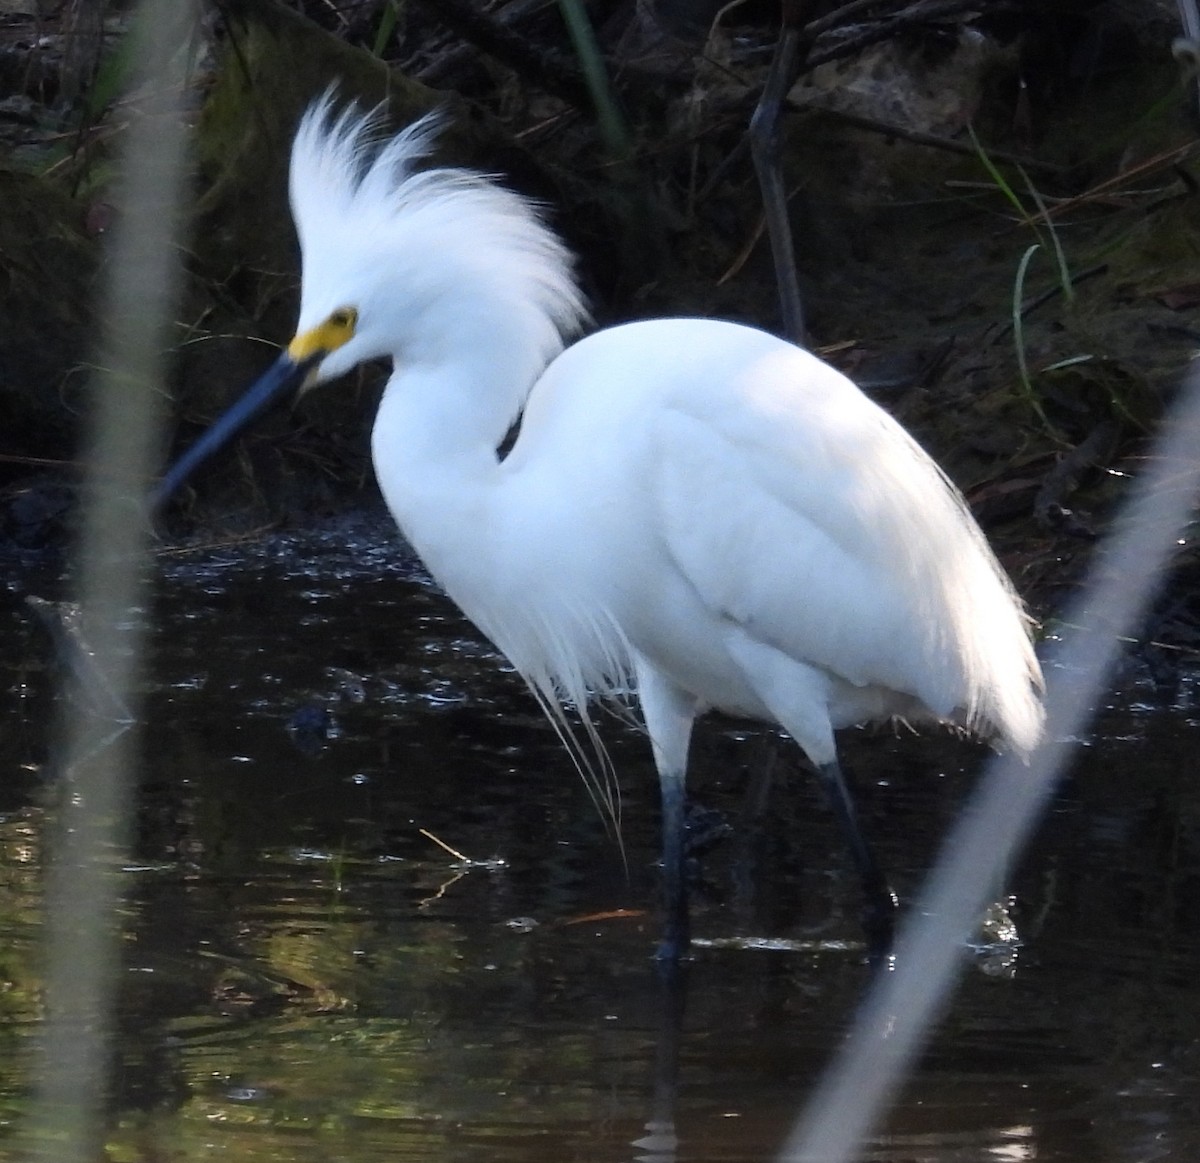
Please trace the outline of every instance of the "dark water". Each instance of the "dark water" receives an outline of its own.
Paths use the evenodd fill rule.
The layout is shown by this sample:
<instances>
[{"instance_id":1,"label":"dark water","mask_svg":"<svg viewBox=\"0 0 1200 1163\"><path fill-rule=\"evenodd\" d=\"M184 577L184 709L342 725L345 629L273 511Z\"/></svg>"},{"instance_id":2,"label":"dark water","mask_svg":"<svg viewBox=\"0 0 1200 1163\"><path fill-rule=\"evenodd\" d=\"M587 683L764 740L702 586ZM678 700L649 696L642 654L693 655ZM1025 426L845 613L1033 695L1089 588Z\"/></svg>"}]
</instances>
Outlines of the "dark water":
<instances>
[{"instance_id":1,"label":"dark water","mask_svg":"<svg viewBox=\"0 0 1200 1163\"><path fill-rule=\"evenodd\" d=\"M135 847L122 920L125 956L109 1158L124 1160L488 1160L497 1163L667 1159L640 1145L671 1046L654 966L658 792L646 747L634 729L614 719L603 727L621 781L621 852L525 690L405 558L384 525L364 520L310 536L162 557ZM1193 688L1142 703L1137 688L1100 721L1008 887L1022 943L1002 956L975 959L932 1044L866 1158L887 1162L980 1160L1090 1163L1200 1159L1200 732ZM768 1160L848 1025L868 980L858 936L856 885L833 824L789 745L765 730L713 719L696 736L694 792L734 829L705 859L694 919L703 946L688 972L674 1107L681 1161ZM42 981L38 959L44 838L54 796L45 776L50 698L46 639L16 614L4 624L0 807L0 1137L24 1113ZM843 743L868 823L902 899L911 897L986 756L980 747L944 738L851 733ZM469 859L460 862L420 832L423 828Z\"/></svg>"}]
</instances>

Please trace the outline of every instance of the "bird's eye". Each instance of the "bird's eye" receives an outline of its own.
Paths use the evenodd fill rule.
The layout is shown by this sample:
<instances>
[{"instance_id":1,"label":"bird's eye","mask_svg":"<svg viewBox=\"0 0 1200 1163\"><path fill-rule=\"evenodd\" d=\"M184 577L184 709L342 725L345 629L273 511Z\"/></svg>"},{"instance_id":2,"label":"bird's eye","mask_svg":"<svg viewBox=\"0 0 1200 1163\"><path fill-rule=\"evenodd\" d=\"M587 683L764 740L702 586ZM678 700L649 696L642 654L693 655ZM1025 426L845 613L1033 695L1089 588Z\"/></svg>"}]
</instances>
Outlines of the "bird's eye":
<instances>
[{"instance_id":1,"label":"bird's eye","mask_svg":"<svg viewBox=\"0 0 1200 1163\"><path fill-rule=\"evenodd\" d=\"M353 330L356 325L358 314L355 309L346 307L335 310L328 318L328 324L337 330Z\"/></svg>"}]
</instances>

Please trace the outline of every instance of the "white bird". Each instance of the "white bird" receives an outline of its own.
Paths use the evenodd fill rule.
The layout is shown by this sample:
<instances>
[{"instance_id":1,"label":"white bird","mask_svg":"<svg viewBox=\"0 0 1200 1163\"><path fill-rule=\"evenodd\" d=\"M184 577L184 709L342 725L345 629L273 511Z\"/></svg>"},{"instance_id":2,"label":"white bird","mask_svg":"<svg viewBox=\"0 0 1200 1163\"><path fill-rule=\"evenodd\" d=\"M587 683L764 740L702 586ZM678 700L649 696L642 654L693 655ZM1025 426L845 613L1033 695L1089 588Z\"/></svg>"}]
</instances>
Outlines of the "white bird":
<instances>
[{"instance_id":1,"label":"white bird","mask_svg":"<svg viewBox=\"0 0 1200 1163\"><path fill-rule=\"evenodd\" d=\"M868 931L877 953L889 943L894 901L860 828L837 760L836 729L893 718L954 724L1027 754L1042 731L1041 676L1023 609L959 492L905 430L843 375L807 351L752 327L708 318L662 318L614 326L566 346L587 319L569 255L531 203L487 177L459 169L416 169L438 131L437 117L426 117L390 140L381 140L377 118L350 107L338 114L328 95L311 106L298 127L291 158L290 197L303 259L298 332L276 364L166 474L154 498L160 504L209 455L271 400L288 390L334 379L367 359L390 358L393 368L373 426L372 451L377 479L393 517L436 581L516 668L564 733L567 704L587 715L588 701L635 689L661 783L666 924L658 956L674 962L689 945L685 874L685 775L692 722L708 708L780 725L813 763L848 839L868 896ZM507 457L496 451L519 416L521 429Z\"/></svg>"}]
</instances>

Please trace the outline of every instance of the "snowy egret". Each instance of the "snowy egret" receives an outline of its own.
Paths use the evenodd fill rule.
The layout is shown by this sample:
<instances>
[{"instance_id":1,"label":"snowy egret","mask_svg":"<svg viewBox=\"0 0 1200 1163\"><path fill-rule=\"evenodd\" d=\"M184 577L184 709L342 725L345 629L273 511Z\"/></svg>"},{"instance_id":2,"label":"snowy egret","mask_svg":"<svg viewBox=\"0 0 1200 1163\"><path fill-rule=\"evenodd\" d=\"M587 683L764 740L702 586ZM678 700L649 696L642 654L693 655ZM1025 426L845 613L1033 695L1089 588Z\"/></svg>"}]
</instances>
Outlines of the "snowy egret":
<instances>
[{"instance_id":1,"label":"snowy egret","mask_svg":"<svg viewBox=\"0 0 1200 1163\"><path fill-rule=\"evenodd\" d=\"M1042 730L1041 677L1021 605L959 493L907 432L835 369L797 346L748 326L705 318L663 318L614 326L567 346L586 318L568 253L528 201L484 176L457 169L417 169L437 132L437 118L426 117L391 139L381 139L376 118L350 107L338 113L326 95L300 121L291 157L290 194L304 273L297 333L276 363L166 474L154 498L162 503L196 467L275 397L341 375L367 359L391 358L393 370L374 423L371 451L380 488L399 526L440 585L521 674L568 741L566 706L576 707L593 739L588 700L636 690L662 788L665 923L659 957L675 961L689 946L685 871L685 771L693 720L709 708L781 725L811 760L848 840L868 897L867 929L877 953L890 939L894 900L859 824L834 746L836 728L894 718L955 724L1027 753ZM519 416L520 432L507 457L496 451Z\"/></svg>"}]
</instances>

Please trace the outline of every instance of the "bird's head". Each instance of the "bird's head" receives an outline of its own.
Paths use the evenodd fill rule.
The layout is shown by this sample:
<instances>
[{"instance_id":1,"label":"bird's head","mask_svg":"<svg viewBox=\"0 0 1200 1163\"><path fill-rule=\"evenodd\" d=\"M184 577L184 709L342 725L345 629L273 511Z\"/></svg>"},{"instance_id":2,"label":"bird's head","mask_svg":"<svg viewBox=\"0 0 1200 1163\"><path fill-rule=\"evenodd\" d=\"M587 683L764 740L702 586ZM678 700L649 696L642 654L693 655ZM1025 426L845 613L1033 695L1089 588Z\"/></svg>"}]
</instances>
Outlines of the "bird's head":
<instances>
[{"instance_id":1,"label":"bird's head","mask_svg":"<svg viewBox=\"0 0 1200 1163\"><path fill-rule=\"evenodd\" d=\"M338 113L329 92L310 107L299 124L290 160L289 195L300 245L303 273L297 332L265 374L184 453L163 478L150 501L156 509L174 493L194 469L273 402L334 379L366 361L390 357L399 367L444 359L448 350L470 348L472 338L503 318L507 350L529 365L512 378L531 380L562 347L564 335L577 330L585 314L566 250L527 200L482 175L458 169L416 167L430 151L442 118L429 114L393 137L382 136L379 117L348 106Z\"/></svg>"},{"instance_id":2,"label":"bird's head","mask_svg":"<svg viewBox=\"0 0 1200 1163\"><path fill-rule=\"evenodd\" d=\"M336 308L317 324L299 331L287 347L284 358L298 367L305 366L308 370L300 386L304 390L322 381L334 378L358 364L362 358L356 349L363 345L359 333L359 308L347 305Z\"/></svg>"}]
</instances>

